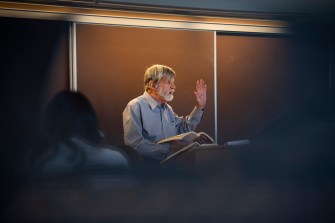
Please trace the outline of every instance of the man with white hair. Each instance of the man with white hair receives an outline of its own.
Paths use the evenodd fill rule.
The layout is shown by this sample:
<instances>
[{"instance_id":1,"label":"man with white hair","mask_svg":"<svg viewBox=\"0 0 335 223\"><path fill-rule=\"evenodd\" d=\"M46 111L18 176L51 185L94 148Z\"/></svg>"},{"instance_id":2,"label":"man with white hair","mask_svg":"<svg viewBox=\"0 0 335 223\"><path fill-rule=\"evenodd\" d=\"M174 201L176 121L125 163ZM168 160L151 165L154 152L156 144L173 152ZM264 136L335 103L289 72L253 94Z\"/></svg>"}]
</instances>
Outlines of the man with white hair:
<instances>
[{"instance_id":1,"label":"man with white hair","mask_svg":"<svg viewBox=\"0 0 335 223\"><path fill-rule=\"evenodd\" d=\"M174 81L176 74L170 67L163 65L156 64L148 68L144 75L144 94L130 101L123 112L124 141L126 145L133 147L139 154L146 158L151 158L157 160L162 160L172 153L187 145L183 142L177 140L169 143L157 144L158 141L175 135L195 130L196 127L201 121L206 103L206 95L207 87L202 79L196 82L196 89L194 93L196 104L193 110L188 116L184 117L177 116L174 112L171 106L166 103L173 100L173 94L176 88Z\"/></svg>"}]
</instances>

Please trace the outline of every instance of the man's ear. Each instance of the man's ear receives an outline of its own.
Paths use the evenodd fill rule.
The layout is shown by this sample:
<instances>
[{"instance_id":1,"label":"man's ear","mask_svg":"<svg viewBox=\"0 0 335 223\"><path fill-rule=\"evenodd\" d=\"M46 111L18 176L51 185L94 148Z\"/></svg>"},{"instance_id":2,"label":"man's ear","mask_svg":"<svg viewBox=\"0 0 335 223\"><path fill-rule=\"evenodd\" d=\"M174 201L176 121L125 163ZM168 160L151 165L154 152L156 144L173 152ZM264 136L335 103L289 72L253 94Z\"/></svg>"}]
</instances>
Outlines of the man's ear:
<instances>
[{"instance_id":1,"label":"man's ear","mask_svg":"<svg viewBox=\"0 0 335 223\"><path fill-rule=\"evenodd\" d=\"M148 84L149 88L153 90L157 90L157 87L153 80L150 80Z\"/></svg>"}]
</instances>

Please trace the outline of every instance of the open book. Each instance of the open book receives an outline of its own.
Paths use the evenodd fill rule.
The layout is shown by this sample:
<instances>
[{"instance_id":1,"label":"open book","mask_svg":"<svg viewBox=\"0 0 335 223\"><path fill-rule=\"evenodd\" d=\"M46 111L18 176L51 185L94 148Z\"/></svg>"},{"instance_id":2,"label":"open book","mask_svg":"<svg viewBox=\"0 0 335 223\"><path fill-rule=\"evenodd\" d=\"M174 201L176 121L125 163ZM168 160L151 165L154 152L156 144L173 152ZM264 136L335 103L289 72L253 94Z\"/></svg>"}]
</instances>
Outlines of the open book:
<instances>
[{"instance_id":1,"label":"open book","mask_svg":"<svg viewBox=\"0 0 335 223\"><path fill-rule=\"evenodd\" d=\"M164 139L158 142L158 144L167 142L175 140L179 140L187 142L190 142L197 141L198 138L202 140L207 142L204 142L210 144L215 143L213 139L207 134L203 132L201 132L197 133L192 131L190 132L184 133L170 137ZM198 142L200 143L198 144L204 144L202 143Z\"/></svg>"},{"instance_id":2,"label":"open book","mask_svg":"<svg viewBox=\"0 0 335 223\"><path fill-rule=\"evenodd\" d=\"M197 132L188 132L186 133L185 133L170 137L162 140L157 143L159 144L164 143L176 140L180 140L186 142L190 142L190 144L181 149L174 153L168 156L167 158L160 162L162 164L174 157L188 150L193 149L197 147L202 146L217 145L213 139L212 137L211 137L207 134L203 132L195 133Z\"/></svg>"}]
</instances>

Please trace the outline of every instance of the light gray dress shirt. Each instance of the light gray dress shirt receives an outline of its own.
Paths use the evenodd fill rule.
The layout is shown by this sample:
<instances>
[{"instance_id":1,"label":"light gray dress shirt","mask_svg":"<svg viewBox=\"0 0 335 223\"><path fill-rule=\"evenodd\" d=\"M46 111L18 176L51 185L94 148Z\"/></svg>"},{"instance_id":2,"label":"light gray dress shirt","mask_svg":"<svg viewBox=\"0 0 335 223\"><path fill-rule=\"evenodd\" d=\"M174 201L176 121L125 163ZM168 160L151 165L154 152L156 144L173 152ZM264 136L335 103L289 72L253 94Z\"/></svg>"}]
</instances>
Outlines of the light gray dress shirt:
<instances>
[{"instance_id":1,"label":"light gray dress shirt","mask_svg":"<svg viewBox=\"0 0 335 223\"><path fill-rule=\"evenodd\" d=\"M203 110L200 110L195 107L189 116L183 117L177 116L170 105L166 104L161 105L148 94L145 90L144 94L130 101L123 112L123 118L124 140L125 144L132 147L140 154L145 157L148 157L159 160L163 160L169 152L169 143L157 144L157 142L168 137L194 130L201 120L203 115Z\"/></svg>"}]
</instances>

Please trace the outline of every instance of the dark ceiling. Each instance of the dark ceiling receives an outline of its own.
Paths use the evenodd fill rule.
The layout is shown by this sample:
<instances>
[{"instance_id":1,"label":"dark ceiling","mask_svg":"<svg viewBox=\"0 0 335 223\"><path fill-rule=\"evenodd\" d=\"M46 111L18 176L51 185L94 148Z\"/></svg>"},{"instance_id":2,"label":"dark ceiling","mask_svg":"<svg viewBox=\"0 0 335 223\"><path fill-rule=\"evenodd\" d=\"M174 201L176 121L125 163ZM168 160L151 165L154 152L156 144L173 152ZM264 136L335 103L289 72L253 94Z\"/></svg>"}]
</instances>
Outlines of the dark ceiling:
<instances>
[{"instance_id":1,"label":"dark ceiling","mask_svg":"<svg viewBox=\"0 0 335 223\"><path fill-rule=\"evenodd\" d=\"M39 2L51 4L105 8L118 9L123 8L141 11L172 12L177 13L202 14L228 16L232 16L237 15L241 17L246 16L258 17L267 16L281 16L282 18L297 17L304 17L312 20L335 24L335 0L120 0L116 1L112 0L20 0L14 2Z\"/></svg>"}]
</instances>

